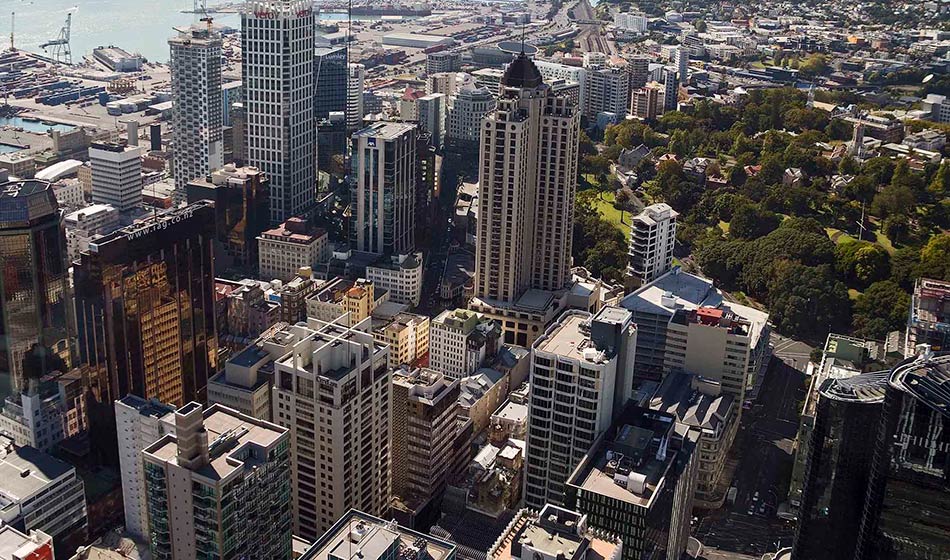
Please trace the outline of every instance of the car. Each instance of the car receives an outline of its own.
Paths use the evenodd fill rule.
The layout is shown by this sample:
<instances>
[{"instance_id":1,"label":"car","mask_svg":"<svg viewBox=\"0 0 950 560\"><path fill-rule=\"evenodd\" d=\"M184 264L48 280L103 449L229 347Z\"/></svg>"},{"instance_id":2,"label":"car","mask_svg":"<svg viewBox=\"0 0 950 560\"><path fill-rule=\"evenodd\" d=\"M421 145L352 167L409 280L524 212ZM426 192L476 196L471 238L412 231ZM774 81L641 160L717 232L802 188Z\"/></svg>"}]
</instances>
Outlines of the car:
<instances>
[{"instance_id":1,"label":"car","mask_svg":"<svg viewBox=\"0 0 950 560\"><path fill-rule=\"evenodd\" d=\"M753 516L755 515L755 507L754 505L750 505L748 512L747 511L748 515Z\"/></svg>"},{"instance_id":2,"label":"car","mask_svg":"<svg viewBox=\"0 0 950 560\"><path fill-rule=\"evenodd\" d=\"M759 493L760 492L756 491L753 496L752 501L755 502L753 503L758 502L759 497Z\"/></svg>"}]
</instances>

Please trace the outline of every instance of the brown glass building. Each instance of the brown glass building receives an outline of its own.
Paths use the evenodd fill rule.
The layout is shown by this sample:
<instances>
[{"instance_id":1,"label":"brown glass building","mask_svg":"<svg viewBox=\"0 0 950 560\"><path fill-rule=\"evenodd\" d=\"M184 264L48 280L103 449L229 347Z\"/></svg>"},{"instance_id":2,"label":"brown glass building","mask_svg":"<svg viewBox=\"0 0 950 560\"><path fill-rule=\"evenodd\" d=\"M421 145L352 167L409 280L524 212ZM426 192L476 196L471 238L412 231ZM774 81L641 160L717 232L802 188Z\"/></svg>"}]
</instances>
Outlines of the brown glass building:
<instances>
[{"instance_id":1,"label":"brown glass building","mask_svg":"<svg viewBox=\"0 0 950 560\"><path fill-rule=\"evenodd\" d=\"M37 380L55 370L66 372L70 364L71 314L65 238L61 214L54 194L48 182L36 180L4 182L0 187L0 298L0 402L8 395L29 389L31 380Z\"/></svg>"},{"instance_id":2,"label":"brown glass building","mask_svg":"<svg viewBox=\"0 0 950 560\"><path fill-rule=\"evenodd\" d=\"M201 201L130 226L94 241L74 265L79 355L82 362L90 365L90 420L92 424L108 423L113 401L130 394L179 406L194 400L205 402L207 379L216 372L217 358L214 301L213 241L215 233L214 205L208 201Z\"/></svg>"}]
</instances>

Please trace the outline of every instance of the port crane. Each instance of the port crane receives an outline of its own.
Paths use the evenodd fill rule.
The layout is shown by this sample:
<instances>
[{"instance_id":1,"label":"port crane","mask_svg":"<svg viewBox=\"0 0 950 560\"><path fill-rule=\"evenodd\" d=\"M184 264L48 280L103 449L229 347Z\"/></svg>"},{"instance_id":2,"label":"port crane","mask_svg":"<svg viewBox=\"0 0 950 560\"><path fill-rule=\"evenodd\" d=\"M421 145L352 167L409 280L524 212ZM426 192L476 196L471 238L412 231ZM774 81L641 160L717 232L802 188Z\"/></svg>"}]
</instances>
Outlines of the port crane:
<instances>
[{"instance_id":1,"label":"port crane","mask_svg":"<svg viewBox=\"0 0 950 560\"><path fill-rule=\"evenodd\" d=\"M57 37L54 39L47 41L40 45L45 51L52 46L52 58L58 62L64 63L68 65L72 65L72 60L70 44L71 24L71 19L72 13L67 13L65 25L61 29Z\"/></svg>"}]
</instances>

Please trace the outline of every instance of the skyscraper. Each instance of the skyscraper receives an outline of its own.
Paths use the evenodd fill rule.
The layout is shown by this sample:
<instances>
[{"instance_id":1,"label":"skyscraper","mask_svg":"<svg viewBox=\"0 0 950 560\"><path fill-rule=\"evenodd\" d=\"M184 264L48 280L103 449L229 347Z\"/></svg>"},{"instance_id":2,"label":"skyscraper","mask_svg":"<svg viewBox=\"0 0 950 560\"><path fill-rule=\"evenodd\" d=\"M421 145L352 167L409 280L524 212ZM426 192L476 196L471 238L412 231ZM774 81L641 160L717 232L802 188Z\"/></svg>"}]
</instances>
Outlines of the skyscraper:
<instances>
[{"instance_id":1,"label":"skyscraper","mask_svg":"<svg viewBox=\"0 0 950 560\"><path fill-rule=\"evenodd\" d=\"M345 47L317 47L314 53L314 118L319 121L329 118L329 114L333 112L342 112L346 110L347 90L347 53Z\"/></svg>"},{"instance_id":2,"label":"skyscraper","mask_svg":"<svg viewBox=\"0 0 950 560\"><path fill-rule=\"evenodd\" d=\"M476 88L471 82L460 87L451 108L448 112L446 136L448 141L469 146L475 146L479 141L482 120L488 113L494 109L496 101L494 97L487 88Z\"/></svg>"},{"instance_id":3,"label":"skyscraper","mask_svg":"<svg viewBox=\"0 0 950 560\"><path fill-rule=\"evenodd\" d=\"M277 0L270 2L248 2L246 11L242 12L242 73L245 90L244 107L246 112L247 164L263 171L270 180L270 223L275 226L294 216L308 216L316 202L316 123L314 119L314 16L311 0Z\"/></svg>"},{"instance_id":4,"label":"skyscraper","mask_svg":"<svg viewBox=\"0 0 950 560\"><path fill-rule=\"evenodd\" d=\"M204 400L207 380L217 370L217 337L215 329L215 299L212 248L215 232L213 203L201 201L185 207L149 218L93 241L74 266L79 357L94 373L89 380L91 424L106 422L104 426L93 426L93 435L106 449L115 447L113 401L130 394L179 406L192 400Z\"/></svg>"},{"instance_id":5,"label":"skyscraper","mask_svg":"<svg viewBox=\"0 0 950 560\"><path fill-rule=\"evenodd\" d=\"M221 64L222 58L222 40L219 34L213 31L210 26L206 28L198 25L179 31L178 35L169 39L172 93L173 97L172 129L174 146L173 173L175 184L175 200L182 201L186 200L186 186L189 181L207 176L211 171L221 168L224 164L222 90Z\"/></svg>"},{"instance_id":6,"label":"skyscraper","mask_svg":"<svg viewBox=\"0 0 950 560\"><path fill-rule=\"evenodd\" d=\"M350 509L357 508L382 516L389 512L391 489L391 456L392 374L389 365L389 346L375 341L370 329L371 318L351 328L314 320L285 327L264 345L282 345L284 354L275 363L274 422L291 429L291 448L293 459L294 533L310 541L319 537Z\"/></svg>"},{"instance_id":7,"label":"skyscraper","mask_svg":"<svg viewBox=\"0 0 950 560\"><path fill-rule=\"evenodd\" d=\"M950 362L950 353L933 354L927 345L918 348L918 356L903 361L890 372L881 417L876 436L868 489L854 556L855 560L871 560L897 558L950 558L950 486L946 483L950 475Z\"/></svg>"},{"instance_id":8,"label":"skyscraper","mask_svg":"<svg viewBox=\"0 0 950 560\"><path fill-rule=\"evenodd\" d=\"M501 90L496 109L483 120L480 145L479 184L479 231L477 237L475 291L477 297L511 303L529 289L555 290L564 287L569 280L580 117L577 108L564 97L552 94L533 62L522 53L507 68L501 82Z\"/></svg>"},{"instance_id":9,"label":"skyscraper","mask_svg":"<svg viewBox=\"0 0 950 560\"><path fill-rule=\"evenodd\" d=\"M419 127L430 135L431 144L437 149L441 149L445 138L445 132L447 108L447 99L446 95L439 93L427 95L416 100L418 115Z\"/></svg>"},{"instance_id":10,"label":"skyscraper","mask_svg":"<svg viewBox=\"0 0 950 560\"><path fill-rule=\"evenodd\" d=\"M351 198L352 223L351 244L354 250L387 255L400 255L409 253L414 247L415 196L416 182L416 126L404 123L377 122L353 134L352 149L353 184Z\"/></svg>"},{"instance_id":11,"label":"skyscraper","mask_svg":"<svg viewBox=\"0 0 950 560\"><path fill-rule=\"evenodd\" d=\"M678 92L679 84L676 70L666 68L663 72L663 89L662 110L664 113L677 110L678 104Z\"/></svg>"},{"instance_id":12,"label":"skyscraper","mask_svg":"<svg viewBox=\"0 0 950 560\"><path fill-rule=\"evenodd\" d=\"M290 558L292 545L289 435L287 429L243 414L216 403L204 411L198 402L191 402L174 413L175 434L167 434L143 450L141 457L144 466L148 513L150 549L154 558L168 560L188 560L198 558L226 558L269 559Z\"/></svg>"},{"instance_id":13,"label":"skyscraper","mask_svg":"<svg viewBox=\"0 0 950 560\"><path fill-rule=\"evenodd\" d=\"M637 331L627 310L607 306L595 316L579 311L567 311L532 345L528 431L526 456L525 501L528 506L537 509L548 503L558 505L565 504L566 480L597 439L610 425L615 415L632 395L632 370Z\"/></svg>"},{"instance_id":14,"label":"skyscraper","mask_svg":"<svg viewBox=\"0 0 950 560\"><path fill-rule=\"evenodd\" d=\"M0 330L3 334L0 346L0 397L29 389L30 383L55 370L66 372L71 363L72 306L70 297L66 242L61 213L49 182L35 180L0 183L0 263L2 267L0 309Z\"/></svg>"},{"instance_id":15,"label":"skyscraper","mask_svg":"<svg viewBox=\"0 0 950 560\"><path fill-rule=\"evenodd\" d=\"M345 109L346 115L347 131L352 132L362 128L364 113L364 100L363 96L364 90L365 69L364 65L356 63L349 63L347 70L346 95L346 105Z\"/></svg>"},{"instance_id":16,"label":"skyscraper","mask_svg":"<svg viewBox=\"0 0 950 560\"><path fill-rule=\"evenodd\" d=\"M109 143L93 143L88 150L90 161L92 185L92 201L98 204L109 204L121 212L131 210L141 205L143 184L142 175L142 147Z\"/></svg>"},{"instance_id":17,"label":"skyscraper","mask_svg":"<svg viewBox=\"0 0 950 560\"><path fill-rule=\"evenodd\" d=\"M689 63L689 49L681 47L674 49L673 60L678 76L680 83L684 84L688 83Z\"/></svg>"}]
</instances>

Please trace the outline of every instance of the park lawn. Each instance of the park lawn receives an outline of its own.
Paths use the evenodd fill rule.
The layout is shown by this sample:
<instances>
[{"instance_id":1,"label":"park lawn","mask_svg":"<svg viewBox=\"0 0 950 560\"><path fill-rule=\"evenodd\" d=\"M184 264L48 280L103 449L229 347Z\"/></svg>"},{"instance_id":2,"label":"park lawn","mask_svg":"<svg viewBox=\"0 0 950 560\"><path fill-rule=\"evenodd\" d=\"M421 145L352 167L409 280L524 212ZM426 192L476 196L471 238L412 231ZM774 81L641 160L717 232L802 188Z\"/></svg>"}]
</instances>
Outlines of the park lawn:
<instances>
[{"instance_id":1,"label":"park lawn","mask_svg":"<svg viewBox=\"0 0 950 560\"><path fill-rule=\"evenodd\" d=\"M828 236L836 245L852 241L856 240L848 234L842 231L835 228L827 227L826 226L825 230Z\"/></svg>"},{"instance_id":2,"label":"park lawn","mask_svg":"<svg viewBox=\"0 0 950 560\"><path fill-rule=\"evenodd\" d=\"M853 288L849 288L848 291L849 298L852 302L853 301L857 300L862 294L863 293Z\"/></svg>"},{"instance_id":3,"label":"park lawn","mask_svg":"<svg viewBox=\"0 0 950 560\"><path fill-rule=\"evenodd\" d=\"M718 225L719 229L724 233L722 234L729 235L730 225L728 222L722 221L720 220Z\"/></svg>"},{"instance_id":4,"label":"park lawn","mask_svg":"<svg viewBox=\"0 0 950 560\"><path fill-rule=\"evenodd\" d=\"M594 200L596 208L603 218L610 222L622 232L626 235L629 233L630 223L630 212L623 212L621 220L621 211L616 209L613 205L614 193L600 192Z\"/></svg>"},{"instance_id":5,"label":"park lawn","mask_svg":"<svg viewBox=\"0 0 950 560\"><path fill-rule=\"evenodd\" d=\"M874 233L876 237L876 243L882 247L887 251L889 255L894 256L896 249L890 239L880 231L875 231Z\"/></svg>"}]
</instances>

